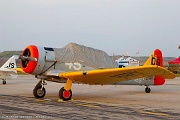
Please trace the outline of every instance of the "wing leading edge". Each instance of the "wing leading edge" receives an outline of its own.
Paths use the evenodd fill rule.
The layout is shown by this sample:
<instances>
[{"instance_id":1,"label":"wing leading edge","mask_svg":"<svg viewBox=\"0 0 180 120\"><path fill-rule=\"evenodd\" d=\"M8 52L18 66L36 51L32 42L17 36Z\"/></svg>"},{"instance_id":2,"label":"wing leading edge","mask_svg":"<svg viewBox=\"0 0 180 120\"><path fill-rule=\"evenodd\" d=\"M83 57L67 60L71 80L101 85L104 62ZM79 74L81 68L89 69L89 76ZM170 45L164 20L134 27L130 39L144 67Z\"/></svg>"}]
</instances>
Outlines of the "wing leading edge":
<instances>
[{"instance_id":1,"label":"wing leading edge","mask_svg":"<svg viewBox=\"0 0 180 120\"><path fill-rule=\"evenodd\" d=\"M162 77L166 79L171 79L175 78L175 75L171 72L162 67L154 65L149 65L151 66L141 66L130 68L121 68L107 69L91 70L86 72L82 71L74 72L64 72L59 74L59 77L62 78L68 79L72 80L76 82L80 82L88 84L112 84L118 82L134 79L140 78L153 76L157 75Z\"/></svg>"},{"instance_id":2,"label":"wing leading edge","mask_svg":"<svg viewBox=\"0 0 180 120\"><path fill-rule=\"evenodd\" d=\"M0 70L0 73L3 74L8 74L17 75L17 72L14 70Z\"/></svg>"}]
</instances>

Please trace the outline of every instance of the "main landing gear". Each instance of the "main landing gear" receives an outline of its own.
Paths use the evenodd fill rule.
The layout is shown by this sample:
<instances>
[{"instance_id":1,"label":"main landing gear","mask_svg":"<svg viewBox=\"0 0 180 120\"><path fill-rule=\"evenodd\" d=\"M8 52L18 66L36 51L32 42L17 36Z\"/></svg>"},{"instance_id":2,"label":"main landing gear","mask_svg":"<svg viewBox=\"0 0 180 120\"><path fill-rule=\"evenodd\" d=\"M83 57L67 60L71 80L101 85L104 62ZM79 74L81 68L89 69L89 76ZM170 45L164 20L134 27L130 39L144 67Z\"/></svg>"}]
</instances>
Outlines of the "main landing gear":
<instances>
[{"instance_id":1,"label":"main landing gear","mask_svg":"<svg viewBox=\"0 0 180 120\"><path fill-rule=\"evenodd\" d=\"M66 85L59 90L59 99L64 100L64 101L71 100L72 96L71 85L72 87L72 80L67 80L67 81ZM48 84L44 81L46 80L40 80L39 82L35 87L33 91L33 94L35 98L42 98L46 95L46 91L44 87L44 85L46 85Z\"/></svg>"},{"instance_id":2,"label":"main landing gear","mask_svg":"<svg viewBox=\"0 0 180 120\"><path fill-rule=\"evenodd\" d=\"M46 95L46 91L44 87L44 85L47 85L44 80L40 80L39 82L35 87L33 91L33 95L37 98L42 98Z\"/></svg>"},{"instance_id":3,"label":"main landing gear","mask_svg":"<svg viewBox=\"0 0 180 120\"><path fill-rule=\"evenodd\" d=\"M59 98L65 101L70 100L71 100L72 95L72 91L70 90L68 90L68 91L63 88L65 87L62 87L59 91Z\"/></svg>"},{"instance_id":4,"label":"main landing gear","mask_svg":"<svg viewBox=\"0 0 180 120\"><path fill-rule=\"evenodd\" d=\"M72 80L68 79L65 86L60 89L59 92L59 98L65 101L70 100L71 100L72 94L71 88L72 84Z\"/></svg>"},{"instance_id":5,"label":"main landing gear","mask_svg":"<svg viewBox=\"0 0 180 120\"><path fill-rule=\"evenodd\" d=\"M145 91L146 93L150 93L151 91L151 89L147 86L146 85Z\"/></svg>"}]
</instances>

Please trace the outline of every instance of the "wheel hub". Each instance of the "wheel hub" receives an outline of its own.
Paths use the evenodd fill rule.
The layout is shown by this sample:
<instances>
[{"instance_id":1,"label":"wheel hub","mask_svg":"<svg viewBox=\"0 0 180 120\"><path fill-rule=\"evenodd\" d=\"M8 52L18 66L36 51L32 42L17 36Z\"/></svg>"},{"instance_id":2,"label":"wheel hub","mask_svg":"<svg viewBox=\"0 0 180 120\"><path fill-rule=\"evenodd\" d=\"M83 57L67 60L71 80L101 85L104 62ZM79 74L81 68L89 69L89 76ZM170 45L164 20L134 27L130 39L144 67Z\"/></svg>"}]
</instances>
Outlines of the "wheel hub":
<instances>
[{"instance_id":1,"label":"wheel hub","mask_svg":"<svg viewBox=\"0 0 180 120\"><path fill-rule=\"evenodd\" d=\"M42 89L38 89L37 92L38 95L41 96L45 93L44 92Z\"/></svg>"},{"instance_id":2,"label":"wheel hub","mask_svg":"<svg viewBox=\"0 0 180 120\"><path fill-rule=\"evenodd\" d=\"M70 91L68 91L64 90L63 93L64 98L68 99L69 98L71 94Z\"/></svg>"}]
</instances>

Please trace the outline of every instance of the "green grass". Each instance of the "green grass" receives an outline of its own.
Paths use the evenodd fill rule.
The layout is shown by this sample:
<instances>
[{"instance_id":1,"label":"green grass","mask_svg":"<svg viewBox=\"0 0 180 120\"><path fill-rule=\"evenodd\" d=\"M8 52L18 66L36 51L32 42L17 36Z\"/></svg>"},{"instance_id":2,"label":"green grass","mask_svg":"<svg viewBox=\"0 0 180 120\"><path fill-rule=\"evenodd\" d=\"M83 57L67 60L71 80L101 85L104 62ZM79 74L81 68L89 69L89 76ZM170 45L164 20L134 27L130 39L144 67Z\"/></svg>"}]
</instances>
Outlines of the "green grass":
<instances>
[{"instance_id":1,"label":"green grass","mask_svg":"<svg viewBox=\"0 0 180 120\"><path fill-rule=\"evenodd\" d=\"M176 74L175 73L176 77L180 77L180 74Z\"/></svg>"}]
</instances>

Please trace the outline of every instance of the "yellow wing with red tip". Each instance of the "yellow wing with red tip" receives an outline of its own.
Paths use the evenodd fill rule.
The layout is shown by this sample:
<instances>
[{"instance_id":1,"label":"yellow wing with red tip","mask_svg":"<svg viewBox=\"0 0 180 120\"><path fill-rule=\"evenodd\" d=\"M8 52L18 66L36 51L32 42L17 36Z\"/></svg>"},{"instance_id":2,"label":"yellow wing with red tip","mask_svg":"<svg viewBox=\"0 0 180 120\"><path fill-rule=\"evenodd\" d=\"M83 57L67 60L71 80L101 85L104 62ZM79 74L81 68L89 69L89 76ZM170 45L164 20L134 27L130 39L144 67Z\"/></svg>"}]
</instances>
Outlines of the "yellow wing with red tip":
<instances>
[{"instance_id":1,"label":"yellow wing with red tip","mask_svg":"<svg viewBox=\"0 0 180 120\"><path fill-rule=\"evenodd\" d=\"M106 69L92 70L88 71L68 72L60 73L59 76L61 78L69 79L74 81L76 82L80 82L88 84L112 84L118 82L134 79L140 78L153 76L157 75L162 77L166 79L171 79L175 78L175 75L171 72L162 67L154 65L151 65L147 66L141 66L129 68L122 68Z\"/></svg>"}]
</instances>

